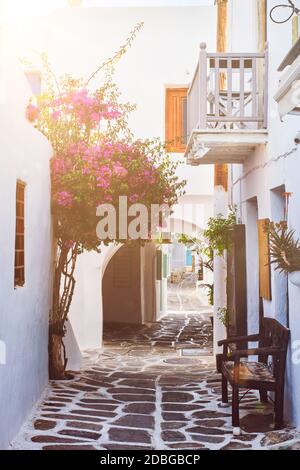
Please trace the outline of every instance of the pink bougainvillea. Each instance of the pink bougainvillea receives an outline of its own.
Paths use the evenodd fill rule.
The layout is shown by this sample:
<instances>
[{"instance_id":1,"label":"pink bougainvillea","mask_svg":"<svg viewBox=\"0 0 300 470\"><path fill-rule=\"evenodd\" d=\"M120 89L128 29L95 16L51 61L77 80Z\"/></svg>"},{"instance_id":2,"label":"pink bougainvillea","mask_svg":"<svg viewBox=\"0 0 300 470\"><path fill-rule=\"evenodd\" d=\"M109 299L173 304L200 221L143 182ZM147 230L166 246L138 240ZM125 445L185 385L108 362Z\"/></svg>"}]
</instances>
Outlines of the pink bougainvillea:
<instances>
[{"instance_id":1,"label":"pink bougainvillea","mask_svg":"<svg viewBox=\"0 0 300 470\"><path fill-rule=\"evenodd\" d=\"M57 203L59 205L66 208L71 208L73 203L74 199L73 195L68 191L57 191L59 192L54 192L53 197L54 199Z\"/></svg>"},{"instance_id":2,"label":"pink bougainvillea","mask_svg":"<svg viewBox=\"0 0 300 470\"><path fill-rule=\"evenodd\" d=\"M89 90L79 82L65 78L57 93L52 92L39 97L36 105L30 102L26 111L27 118L49 138L55 151L51 162L52 174L53 209L57 216L57 228L58 236L65 240L74 240L84 248L97 248L101 242L97 238L95 229L97 224L96 209L101 203L111 203L117 205L119 196L127 196L131 204L138 202L148 207L152 204L167 204L171 206L175 203L183 185L174 175L175 166L164 152L163 148L157 140L134 140L127 124L128 114L133 108L127 104L120 104L118 100L119 93L112 83L107 83L102 87L94 91Z\"/></svg>"},{"instance_id":3,"label":"pink bougainvillea","mask_svg":"<svg viewBox=\"0 0 300 470\"><path fill-rule=\"evenodd\" d=\"M46 104L48 108L51 112L50 116L55 122L63 115L66 119L75 117L80 125L87 125L91 128L93 128L99 124L101 120L113 120L119 118L121 115L121 111L113 103L105 102L98 92L92 92L86 89L82 89L78 90L71 90L60 94L54 99L50 99Z\"/></svg>"}]
</instances>

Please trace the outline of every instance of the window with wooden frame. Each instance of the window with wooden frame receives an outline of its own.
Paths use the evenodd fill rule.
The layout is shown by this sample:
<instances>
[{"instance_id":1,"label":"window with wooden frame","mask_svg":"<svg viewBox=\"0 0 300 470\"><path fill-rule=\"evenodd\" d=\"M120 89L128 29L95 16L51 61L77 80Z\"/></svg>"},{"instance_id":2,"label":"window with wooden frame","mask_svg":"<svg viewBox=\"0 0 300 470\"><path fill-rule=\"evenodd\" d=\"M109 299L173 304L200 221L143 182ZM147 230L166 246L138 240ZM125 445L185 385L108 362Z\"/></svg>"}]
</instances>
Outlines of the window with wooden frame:
<instances>
[{"instance_id":1,"label":"window with wooden frame","mask_svg":"<svg viewBox=\"0 0 300 470\"><path fill-rule=\"evenodd\" d=\"M24 239L25 231L25 222L24 218L25 212L25 183L21 181L17 181L16 186L16 220L15 243L15 253L14 276L14 287L23 286L25 283L25 237Z\"/></svg>"},{"instance_id":2,"label":"window with wooden frame","mask_svg":"<svg viewBox=\"0 0 300 470\"><path fill-rule=\"evenodd\" d=\"M177 153L182 153L185 151L187 142L187 97L188 87L166 88L166 100L165 123L165 136L167 151Z\"/></svg>"}]
</instances>

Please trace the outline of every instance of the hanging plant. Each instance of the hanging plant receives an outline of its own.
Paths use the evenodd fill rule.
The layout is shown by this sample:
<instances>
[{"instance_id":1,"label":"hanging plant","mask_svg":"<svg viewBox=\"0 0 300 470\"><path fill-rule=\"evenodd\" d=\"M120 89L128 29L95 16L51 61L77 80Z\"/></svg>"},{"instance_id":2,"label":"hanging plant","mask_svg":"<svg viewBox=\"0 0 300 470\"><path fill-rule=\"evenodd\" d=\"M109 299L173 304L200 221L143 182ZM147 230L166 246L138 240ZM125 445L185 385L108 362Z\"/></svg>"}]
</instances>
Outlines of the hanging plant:
<instances>
[{"instance_id":1,"label":"hanging plant","mask_svg":"<svg viewBox=\"0 0 300 470\"><path fill-rule=\"evenodd\" d=\"M270 255L271 259L270 264L275 264L275 270L284 273L291 273L296 271L300 271L300 240L295 238L295 231L287 228L286 222L281 222L279 223L271 223L268 229L270 238Z\"/></svg>"},{"instance_id":2,"label":"hanging plant","mask_svg":"<svg viewBox=\"0 0 300 470\"><path fill-rule=\"evenodd\" d=\"M222 256L229 247L231 242L230 237L230 231L236 223L236 213L235 208L230 208L227 218L220 214L215 217L209 218L207 225L207 229L203 233L203 235L206 239L208 244L212 250L216 251L217 255Z\"/></svg>"},{"instance_id":3,"label":"hanging plant","mask_svg":"<svg viewBox=\"0 0 300 470\"><path fill-rule=\"evenodd\" d=\"M51 379L62 379L66 377L67 360L63 340L65 333L65 327L75 288L75 279L74 274L78 255L85 250L100 251L102 243L107 244L113 240L100 240L95 230L99 219L95 211L100 204L111 204L117 211L120 196L127 196L129 203L139 203L149 208L153 204L173 206L181 192L185 183L175 176L176 166L165 153L164 148L157 139L135 140L128 125L128 115L135 107L127 103L120 103L120 93L112 79L114 65L126 51L143 25L138 23L124 44L115 55L96 70L87 81L74 79L67 75L58 81L44 56L44 78L46 82L46 91L39 96L36 103L31 102L27 107L26 114L29 121L48 138L52 145L54 154L51 162L52 186L52 209L55 221L55 234L57 241L57 251L54 277L53 300L50 317L49 340L49 370ZM96 89L89 89L89 83L103 67L105 71L104 84ZM125 242L117 231L113 241ZM146 241L141 239L133 242L142 244Z\"/></svg>"}]
</instances>

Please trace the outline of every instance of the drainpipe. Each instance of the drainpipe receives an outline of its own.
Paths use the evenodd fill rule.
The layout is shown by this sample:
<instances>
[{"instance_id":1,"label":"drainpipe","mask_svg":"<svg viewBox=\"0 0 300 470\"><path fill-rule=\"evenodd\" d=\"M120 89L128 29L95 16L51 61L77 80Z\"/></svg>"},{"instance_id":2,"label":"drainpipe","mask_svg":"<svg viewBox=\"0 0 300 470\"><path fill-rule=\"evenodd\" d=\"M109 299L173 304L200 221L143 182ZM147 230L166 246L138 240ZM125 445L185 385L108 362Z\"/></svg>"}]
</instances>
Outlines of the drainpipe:
<instances>
[{"instance_id":1,"label":"drainpipe","mask_svg":"<svg viewBox=\"0 0 300 470\"><path fill-rule=\"evenodd\" d=\"M226 337L226 330L224 326L218 319L218 312L219 308L226 307L227 303L226 283L227 277L227 266L226 255L218 256L215 252L214 257L214 343L214 354L220 352L216 342ZM228 166L225 164L215 164L214 169L214 216L220 215L227 216L228 212ZM228 27L228 0L216 0L217 10L217 52L226 52L228 39L227 31ZM226 89L226 75L220 75L220 88Z\"/></svg>"}]
</instances>

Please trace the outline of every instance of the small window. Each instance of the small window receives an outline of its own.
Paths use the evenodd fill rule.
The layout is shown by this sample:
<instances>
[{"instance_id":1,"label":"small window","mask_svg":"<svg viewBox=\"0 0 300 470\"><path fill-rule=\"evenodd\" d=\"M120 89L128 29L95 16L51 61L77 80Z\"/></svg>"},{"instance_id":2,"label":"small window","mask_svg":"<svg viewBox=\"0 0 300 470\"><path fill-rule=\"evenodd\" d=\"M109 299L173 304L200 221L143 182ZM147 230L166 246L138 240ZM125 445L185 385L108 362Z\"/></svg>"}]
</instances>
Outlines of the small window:
<instances>
[{"instance_id":1,"label":"small window","mask_svg":"<svg viewBox=\"0 0 300 470\"><path fill-rule=\"evenodd\" d=\"M25 285L25 246L24 242L25 226L24 216L25 212L25 183L17 180L16 189L16 220L15 243L15 254L14 277L14 287Z\"/></svg>"},{"instance_id":2,"label":"small window","mask_svg":"<svg viewBox=\"0 0 300 470\"><path fill-rule=\"evenodd\" d=\"M180 153L184 152L187 144L187 94L188 88L166 88L166 105L165 128L165 138L168 152Z\"/></svg>"}]
</instances>

